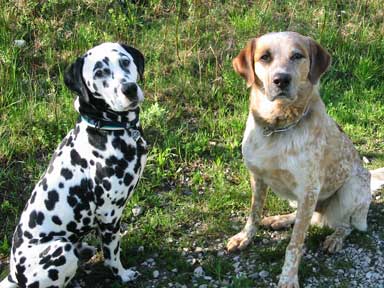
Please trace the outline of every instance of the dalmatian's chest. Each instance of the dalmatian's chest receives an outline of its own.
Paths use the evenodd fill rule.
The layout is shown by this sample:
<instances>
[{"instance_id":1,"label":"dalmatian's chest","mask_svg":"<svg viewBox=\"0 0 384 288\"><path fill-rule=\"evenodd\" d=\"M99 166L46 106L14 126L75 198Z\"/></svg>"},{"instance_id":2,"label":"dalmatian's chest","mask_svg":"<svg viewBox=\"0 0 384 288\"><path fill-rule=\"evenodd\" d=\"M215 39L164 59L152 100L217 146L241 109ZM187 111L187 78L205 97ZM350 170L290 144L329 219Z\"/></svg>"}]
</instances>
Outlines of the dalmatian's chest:
<instances>
[{"instance_id":1,"label":"dalmatian's chest","mask_svg":"<svg viewBox=\"0 0 384 288\"><path fill-rule=\"evenodd\" d=\"M46 172L36 187L22 216L25 223L31 223L34 215L44 210L42 225L33 225L27 228L34 238L41 238L41 233L58 230L65 231L65 236L75 240L97 226L97 222L109 223L118 222L127 200L131 197L145 165L147 153L146 142L142 137L135 141L131 136L132 131L128 130L105 131L90 127L83 123L78 123L75 129L70 132L58 147Z\"/></svg>"},{"instance_id":2,"label":"dalmatian's chest","mask_svg":"<svg viewBox=\"0 0 384 288\"><path fill-rule=\"evenodd\" d=\"M147 145L145 141L141 136L137 141L131 135L137 131L131 130L102 131L91 127L86 127L85 130L87 144L88 150L83 152L88 155L89 163L89 177L94 196L95 208L95 218L103 218L103 222L113 221L117 215L121 214L126 202L132 195L135 187L141 175L146 162L147 154Z\"/></svg>"},{"instance_id":3,"label":"dalmatian's chest","mask_svg":"<svg viewBox=\"0 0 384 288\"><path fill-rule=\"evenodd\" d=\"M97 146L97 150L88 151L90 159L94 160L90 164L89 173L94 193L96 206L95 215L98 218L102 218L104 222L109 222L114 220L116 216L121 214L127 200L131 197L145 165L147 157L147 145L145 141L141 136L137 141L131 136L134 131L126 130L119 130L105 135L104 131L97 130L87 127L87 140L91 147Z\"/></svg>"}]
</instances>

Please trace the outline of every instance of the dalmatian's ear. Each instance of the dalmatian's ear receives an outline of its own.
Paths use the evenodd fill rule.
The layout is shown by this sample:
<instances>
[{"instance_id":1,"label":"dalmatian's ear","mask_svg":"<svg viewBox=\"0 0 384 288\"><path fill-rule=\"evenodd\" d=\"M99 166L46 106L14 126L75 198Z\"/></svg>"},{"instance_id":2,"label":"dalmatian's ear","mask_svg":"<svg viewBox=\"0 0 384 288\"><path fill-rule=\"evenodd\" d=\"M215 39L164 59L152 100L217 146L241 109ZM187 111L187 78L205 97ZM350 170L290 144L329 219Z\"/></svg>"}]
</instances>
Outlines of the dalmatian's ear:
<instances>
[{"instance_id":1,"label":"dalmatian's ear","mask_svg":"<svg viewBox=\"0 0 384 288\"><path fill-rule=\"evenodd\" d=\"M74 63L72 63L65 73L64 77L64 81L67 87L78 94L80 97L81 101L85 102L89 102L89 93L87 88L83 80L82 74L82 70L84 62L84 58L83 57L79 57Z\"/></svg>"},{"instance_id":2,"label":"dalmatian's ear","mask_svg":"<svg viewBox=\"0 0 384 288\"><path fill-rule=\"evenodd\" d=\"M140 80L143 80L144 68L144 55L138 50L130 46L128 46L124 44L120 44L133 58L135 64L138 70L139 76L140 76Z\"/></svg>"}]
</instances>

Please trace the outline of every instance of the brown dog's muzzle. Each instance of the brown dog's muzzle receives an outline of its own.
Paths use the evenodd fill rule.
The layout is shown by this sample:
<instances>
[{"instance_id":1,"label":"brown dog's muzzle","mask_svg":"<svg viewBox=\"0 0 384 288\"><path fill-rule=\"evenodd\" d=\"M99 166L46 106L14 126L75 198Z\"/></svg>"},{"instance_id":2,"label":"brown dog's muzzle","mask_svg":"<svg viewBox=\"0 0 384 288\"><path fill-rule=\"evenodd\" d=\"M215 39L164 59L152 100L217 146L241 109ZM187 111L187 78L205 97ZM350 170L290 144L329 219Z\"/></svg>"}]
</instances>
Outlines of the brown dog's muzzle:
<instances>
[{"instance_id":1,"label":"brown dog's muzzle","mask_svg":"<svg viewBox=\"0 0 384 288\"><path fill-rule=\"evenodd\" d=\"M273 82L276 86L282 90L286 89L289 85L291 82L292 78L290 74L284 73L276 73L274 77L273 78Z\"/></svg>"},{"instance_id":2,"label":"brown dog's muzzle","mask_svg":"<svg viewBox=\"0 0 384 288\"><path fill-rule=\"evenodd\" d=\"M290 100L292 97L291 85L292 81L292 77L290 74L286 73L277 73L273 76L271 85L267 94L268 100L273 101L277 99L283 99Z\"/></svg>"}]
</instances>

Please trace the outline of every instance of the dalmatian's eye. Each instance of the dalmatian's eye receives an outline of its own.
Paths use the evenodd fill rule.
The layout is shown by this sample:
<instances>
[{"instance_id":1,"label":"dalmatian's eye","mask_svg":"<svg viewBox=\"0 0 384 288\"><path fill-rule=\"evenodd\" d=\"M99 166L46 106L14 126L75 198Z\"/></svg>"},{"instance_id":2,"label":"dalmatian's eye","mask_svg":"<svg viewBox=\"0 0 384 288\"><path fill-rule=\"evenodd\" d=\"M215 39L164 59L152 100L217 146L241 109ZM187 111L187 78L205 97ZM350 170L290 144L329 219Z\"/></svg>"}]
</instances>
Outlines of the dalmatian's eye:
<instances>
[{"instance_id":1,"label":"dalmatian's eye","mask_svg":"<svg viewBox=\"0 0 384 288\"><path fill-rule=\"evenodd\" d=\"M109 76L111 74L111 70L107 68L103 69L103 71L104 75Z\"/></svg>"},{"instance_id":2,"label":"dalmatian's eye","mask_svg":"<svg viewBox=\"0 0 384 288\"><path fill-rule=\"evenodd\" d=\"M103 77L103 71L101 70L97 70L95 73L95 77L99 78Z\"/></svg>"},{"instance_id":3,"label":"dalmatian's eye","mask_svg":"<svg viewBox=\"0 0 384 288\"><path fill-rule=\"evenodd\" d=\"M130 64L130 60L128 59L122 59L121 61L120 59L120 64L123 69L128 69L128 68Z\"/></svg>"}]
</instances>

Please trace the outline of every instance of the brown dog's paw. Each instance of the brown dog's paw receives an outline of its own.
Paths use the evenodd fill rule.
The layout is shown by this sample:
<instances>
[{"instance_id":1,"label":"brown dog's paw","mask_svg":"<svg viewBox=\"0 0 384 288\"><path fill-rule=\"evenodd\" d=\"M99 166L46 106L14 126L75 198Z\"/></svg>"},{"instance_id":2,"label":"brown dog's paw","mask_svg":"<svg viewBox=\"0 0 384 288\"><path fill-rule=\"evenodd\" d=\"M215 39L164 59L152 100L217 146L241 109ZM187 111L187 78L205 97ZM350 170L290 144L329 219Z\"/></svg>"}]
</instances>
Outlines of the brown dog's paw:
<instances>
[{"instance_id":1,"label":"brown dog's paw","mask_svg":"<svg viewBox=\"0 0 384 288\"><path fill-rule=\"evenodd\" d=\"M300 288L299 281L298 282L298 277L297 275L294 277L284 277L280 276L280 279L278 284L278 288Z\"/></svg>"},{"instance_id":2,"label":"brown dog's paw","mask_svg":"<svg viewBox=\"0 0 384 288\"><path fill-rule=\"evenodd\" d=\"M252 235L249 235L249 233L242 231L230 238L227 244L227 249L230 253L231 252L238 250L241 250L247 247L251 241L252 239Z\"/></svg>"},{"instance_id":3,"label":"brown dog's paw","mask_svg":"<svg viewBox=\"0 0 384 288\"><path fill-rule=\"evenodd\" d=\"M294 223L295 219L295 213L290 213L292 214L280 215L266 217L262 220L260 224L265 227L270 228L274 230L279 230L284 229L289 227Z\"/></svg>"},{"instance_id":4,"label":"brown dog's paw","mask_svg":"<svg viewBox=\"0 0 384 288\"><path fill-rule=\"evenodd\" d=\"M343 237L341 237L335 233L333 233L326 238L323 244L323 250L329 253L335 253L341 250L343 246Z\"/></svg>"}]
</instances>

